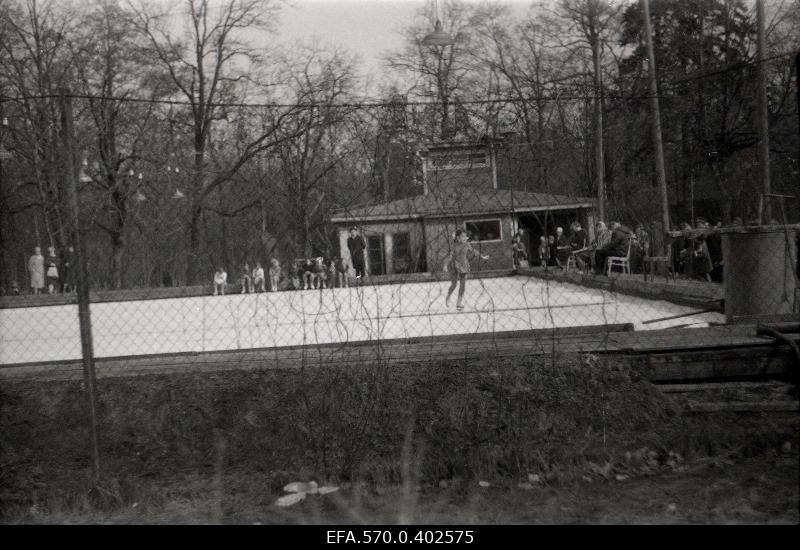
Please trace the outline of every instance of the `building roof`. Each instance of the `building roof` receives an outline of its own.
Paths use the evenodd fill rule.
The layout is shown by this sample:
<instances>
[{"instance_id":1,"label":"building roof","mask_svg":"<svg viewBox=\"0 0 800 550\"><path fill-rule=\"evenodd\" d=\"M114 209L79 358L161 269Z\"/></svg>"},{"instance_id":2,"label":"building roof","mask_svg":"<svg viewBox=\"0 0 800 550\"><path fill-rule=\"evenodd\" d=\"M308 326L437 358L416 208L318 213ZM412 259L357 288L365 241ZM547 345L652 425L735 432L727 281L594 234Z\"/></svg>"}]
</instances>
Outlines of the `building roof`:
<instances>
[{"instance_id":1,"label":"building roof","mask_svg":"<svg viewBox=\"0 0 800 550\"><path fill-rule=\"evenodd\" d=\"M330 219L331 223L347 223L363 221L407 220L429 218L493 214L504 214L595 207L595 200L590 198L540 193L532 193L510 190L496 190L481 192L466 189L461 192L452 191L448 193L430 193L378 204L338 210L332 213Z\"/></svg>"}]
</instances>

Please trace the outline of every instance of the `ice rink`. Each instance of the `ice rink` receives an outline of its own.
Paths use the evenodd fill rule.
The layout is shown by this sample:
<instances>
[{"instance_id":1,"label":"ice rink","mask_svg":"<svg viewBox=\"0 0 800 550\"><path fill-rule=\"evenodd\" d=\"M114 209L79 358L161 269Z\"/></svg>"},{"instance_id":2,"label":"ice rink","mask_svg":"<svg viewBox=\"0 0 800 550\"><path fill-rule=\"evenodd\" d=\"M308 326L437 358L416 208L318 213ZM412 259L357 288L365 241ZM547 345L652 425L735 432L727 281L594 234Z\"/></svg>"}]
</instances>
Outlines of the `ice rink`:
<instances>
[{"instance_id":1,"label":"ice rink","mask_svg":"<svg viewBox=\"0 0 800 550\"><path fill-rule=\"evenodd\" d=\"M710 322L725 322L721 313L708 313L644 324L651 320L691 313L696 309L663 301L649 300L575 285L522 277L468 279L464 312L455 311L455 295L449 309L444 302L449 282L416 283L315 290L102 303L91 304L92 325L95 357L104 357L265 348L280 346L326 344L369 340L623 323L633 323L636 330L657 329L689 324L704 326ZM81 358L77 305L0 309L0 365L75 359Z\"/></svg>"}]
</instances>

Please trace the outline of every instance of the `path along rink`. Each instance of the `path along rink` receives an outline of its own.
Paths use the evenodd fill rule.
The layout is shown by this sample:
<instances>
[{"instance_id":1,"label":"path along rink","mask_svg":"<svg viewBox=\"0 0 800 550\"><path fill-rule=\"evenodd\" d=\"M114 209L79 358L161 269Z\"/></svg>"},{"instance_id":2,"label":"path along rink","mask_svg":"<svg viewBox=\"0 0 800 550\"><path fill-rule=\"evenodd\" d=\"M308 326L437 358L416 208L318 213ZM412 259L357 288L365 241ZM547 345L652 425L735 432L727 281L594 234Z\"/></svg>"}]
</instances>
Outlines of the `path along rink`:
<instances>
[{"instance_id":1,"label":"path along rink","mask_svg":"<svg viewBox=\"0 0 800 550\"><path fill-rule=\"evenodd\" d=\"M101 303L90 305L95 357L134 356L169 353L214 351L352 342L357 341L625 323L633 323L636 330L659 329L688 324L704 326L711 322L722 323L725 319L721 313L708 313L645 324L649 320L692 313L694 308L573 285L518 276L509 278L468 279L464 312L455 312L455 294L449 309L444 303L449 281L314 290ZM81 355L77 305L0 309L0 365L80 359Z\"/></svg>"}]
</instances>

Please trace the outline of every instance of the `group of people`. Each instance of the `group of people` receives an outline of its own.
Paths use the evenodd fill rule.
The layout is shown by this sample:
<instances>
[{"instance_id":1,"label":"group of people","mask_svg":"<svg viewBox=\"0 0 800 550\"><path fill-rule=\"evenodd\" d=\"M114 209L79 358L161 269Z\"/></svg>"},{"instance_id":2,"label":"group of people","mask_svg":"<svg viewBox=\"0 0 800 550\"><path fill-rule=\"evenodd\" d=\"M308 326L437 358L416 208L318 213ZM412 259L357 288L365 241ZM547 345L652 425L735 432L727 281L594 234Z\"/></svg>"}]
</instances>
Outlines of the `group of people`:
<instances>
[{"instance_id":1,"label":"group of people","mask_svg":"<svg viewBox=\"0 0 800 550\"><path fill-rule=\"evenodd\" d=\"M273 292L285 290L300 290L349 287L348 268L347 261L339 257L328 258L321 257L298 259L284 271L279 260L272 258L266 273L260 262L255 262L255 268L251 270L248 263L243 264L236 282L242 294L268 291ZM213 281L213 295L224 295L229 284L226 271L220 265L214 274Z\"/></svg>"},{"instance_id":2,"label":"group of people","mask_svg":"<svg viewBox=\"0 0 800 550\"><path fill-rule=\"evenodd\" d=\"M260 262L255 262L255 268L251 270L249 264L245 263L241 266L237 282L241 293L266 292L268 287L270 292L282 290L300 290L349 287L348 271L349 267L347 260L341 257L324 258L320 257L298 259L284 271L279 260L274 258L270 260L269 269L265 272ZM352 227L347 242L356 281L360 281L365 275L365 259L366 243L356 227ZM228 276L223 266L219 266L213 276L213 295L224 295L228 282Z\"/></svg>"},{"instance_id":3,"label":"group of people","mask_svg":"<svg viewBox=\"0 0 800 550\"><path fill-rule=\"evenodd\" d=\"M700 217L695 222L694 228L687 222L682 223L678 229L682 234L673 241L671 260L676 273L680 273L694 279L718 282L722 281L723 264L721 234L717 231L711 231L722 227L721 221L716 222L713 226L704 218ZM734 219L734 225L738 224Z\"/></svg>"},{"instance_id":4,"label":"group of people","mask_svg":"<svg viewBox=\"0 0 800 550\"><path fill-rule=\"evenodd\" d=\"M554 234L541 236L532 256L528 254L521 230L512 239L512 255L515 267L527 267L534 266L567 268L571 257L579 269L586 271L593 269L596 274L604 274L608 257L627 257L632 273L643 269L643 259L650 255L651 242L650 237L643 224L637 224L634 231L619 222L613 221L608 225L600 220L595 227L595 239L590 243L579 222L573 222L569 227L569 234L558 226ZM718 232L712 230L721 227L721 221L712 226L705 218L698 218L694 228L687 222L673 229L683 234L671 242L671 267L674 273L701 280L721 282L722 278L722 255L721 238Z\"/></svg>"},{"instance_id":5,"label":"group of people","mask_svg":"<svg viewBox=\"0 0 800 550\"><path fill-rule=\"evenodd\" d=\"M54 246L48 247L47 257L42 254L40 246L35 246L33 254L29 258L26 266L30 280L31 292L35 295L73 292L75 288L73 263L75 254L73 246L69 246L59 256ZM20 295L20 288L16 281L12 281L10 290L12 295Z\"/></svg>"},{"instance_id":6,"label":"group of people","mask_svg":"<svg viewBox=\"0 0 800 550\"><path fill-rule=\"evenodd\" d=\"M571 257L579 269L586 270L593 268L598 275L603 273L607 258L613 256L627 256L629 244L646 253L646 249L649 245L649 238L643 226L639 225L635 232L618 222L611 222L610 227L601 221L596 224L595 239L590 244L588 235L579 222L575 221L570 224L568 234L561 226L557 227L554 234L540 236L532 256L528 254L521 231L517 232L512 239L512 255L515 267L526 267L534 266L567 268Z\"/></svg>"}]
</instances>

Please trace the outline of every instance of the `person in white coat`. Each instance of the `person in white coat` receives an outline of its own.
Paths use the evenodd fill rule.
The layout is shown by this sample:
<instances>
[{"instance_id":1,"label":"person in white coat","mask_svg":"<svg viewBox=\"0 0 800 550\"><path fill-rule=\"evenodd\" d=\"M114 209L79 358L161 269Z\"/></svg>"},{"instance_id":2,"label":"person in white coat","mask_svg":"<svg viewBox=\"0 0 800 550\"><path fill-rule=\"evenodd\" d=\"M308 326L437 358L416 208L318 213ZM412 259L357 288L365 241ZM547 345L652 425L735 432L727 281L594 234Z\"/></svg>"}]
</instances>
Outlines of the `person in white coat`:
<instances>
[{"instance_id":1,"label":"person in white coat","mask_svg":"<svg viewBox=\"0 0 800 550\"><path fill-rule=\"evenodd\" d=\"M28 269L30 276L30 282L33 293L37 295L42 292L45 286L45 279L44 258L41 252L41 248L37 245L34 249L34 254L29 258L28 265Z\"/></svg>"}]
</instances>

